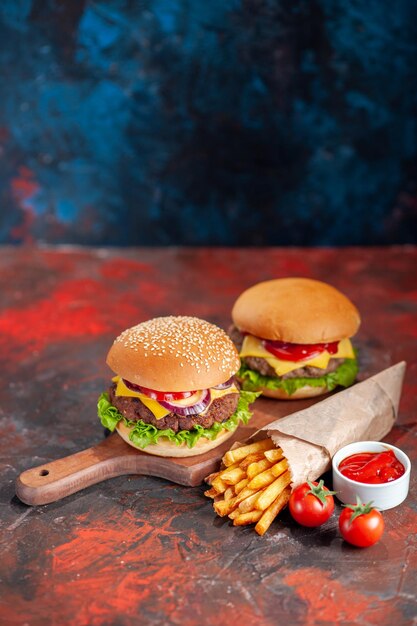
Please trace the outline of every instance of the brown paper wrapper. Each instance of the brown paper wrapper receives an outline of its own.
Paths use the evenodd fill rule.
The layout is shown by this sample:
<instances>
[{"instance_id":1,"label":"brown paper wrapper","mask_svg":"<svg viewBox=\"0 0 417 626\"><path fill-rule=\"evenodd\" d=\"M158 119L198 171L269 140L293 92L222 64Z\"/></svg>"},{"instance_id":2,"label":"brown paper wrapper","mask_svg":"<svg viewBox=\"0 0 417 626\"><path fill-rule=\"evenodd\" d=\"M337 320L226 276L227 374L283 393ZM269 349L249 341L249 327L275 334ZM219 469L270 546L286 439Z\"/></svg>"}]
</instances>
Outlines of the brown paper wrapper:
<instances>
[{"instance_id":1,"label":"brown paper wrapper","mask_svg":"<svg viewBox=\"0 0 417 626\"><path fill-rule=\"evenodd\" d=\"M288 461L294 486L306 481L316 479L331 467L331 457L343 446L356 441L367 440L381 440L391 429L397 417L406 363L400 362L370 378L330 397L310 407L270 423L257 432L266 431L277 447L281 447Z\"/></svg>"}]
</instances>

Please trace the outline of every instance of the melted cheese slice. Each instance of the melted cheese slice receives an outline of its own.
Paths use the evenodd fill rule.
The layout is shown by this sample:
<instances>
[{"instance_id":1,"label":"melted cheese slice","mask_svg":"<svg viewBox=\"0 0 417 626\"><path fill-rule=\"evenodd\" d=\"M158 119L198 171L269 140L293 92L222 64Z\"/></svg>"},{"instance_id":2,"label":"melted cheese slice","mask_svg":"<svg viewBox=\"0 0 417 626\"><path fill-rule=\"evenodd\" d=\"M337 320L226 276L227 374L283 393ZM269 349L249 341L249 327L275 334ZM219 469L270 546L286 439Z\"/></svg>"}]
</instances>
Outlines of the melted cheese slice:
<instances>
[{"instance_id":1,"label":"melted cheese slice","mask_svg":"<svg viewBox=\"0 0 417 626\"><path fill-rule=\"evenodd\" d=\"M281 376L299 368L310 366L322 369L326 369L331 358L355 358L355 356L352 345L349 339L344 339L339 342L337 353L332 355L325 351L310 360L293 362L293 361L282 360L275 357L263 347L262 340L250 335L246 335L243 342L242 348L240 352L240 357L259 357L264 358L275 371L277 376Z\"/></svg>"},{"instance_id":2,"label":"melted cheese slice","mask_svg":"<svg viewBox=\"0 0 417 626\"><path fill-rule=\"evenodd\" d=\"M130 390L119 376L115 376L111 380L116 383L116 396L131 397L139 398L144 405L150 410L156 419L160 419L172 412L172 411L164 407L157 401L148 397L144 394ZM239 393L239 389L234 385L224 390L210 389L211 397L210 405L199 415L205 414L209 409L212 402L217 399L232 393Z\"/></svg>"},{"instance_id":3,"label":"melted cheese slice","mask_svg":"<svg viewBox=\"0 0 417 626\"><path fill-rule=\"evenodd\" d=\"M160 419L168 415L171 411L162 406L160 403L155 400L150 398L144 394L137 392L133 391L128 388L120 377L114 377L119 379L117 381L114 379L112 380L117 383L116 392L116 396L130 397L134 397L139 398L144 405L150 410L156 419Z\"/></svg>"}]
</instances>

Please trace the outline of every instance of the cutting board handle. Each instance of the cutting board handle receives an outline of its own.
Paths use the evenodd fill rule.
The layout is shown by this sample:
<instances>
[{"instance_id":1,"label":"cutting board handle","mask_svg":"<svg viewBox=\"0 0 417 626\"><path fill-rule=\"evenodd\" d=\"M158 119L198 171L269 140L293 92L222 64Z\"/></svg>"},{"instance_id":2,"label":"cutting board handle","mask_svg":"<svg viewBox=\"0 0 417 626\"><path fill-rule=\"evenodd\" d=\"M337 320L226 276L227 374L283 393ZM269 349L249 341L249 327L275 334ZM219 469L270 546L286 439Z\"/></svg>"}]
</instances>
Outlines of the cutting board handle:
<instances>
[{"instance_id":1,"label":"cutting board handle","mask_svg":"<svg viewBox=\"0 0 417 626\"><path fill-rule=\"evenodd\" d=\"M25 471L16 479L16 495L27 505L41 505L50 503L75 493L87 487L113 477L129 474L159 477L181 485L194 487L201 484L205 477L218 469L221 458L237 439L243 442L249 438L260 428L273 420L315 403L316 399L298 400L296 406L292 400L273 403L268 399L258 399L251 421L246 425L241 425L233 435L218 446L195 456L177 457L163 457L141 451L127 444L118 434L114 433L96 445L88 449Z\"/></svg>"},{"instance_id":2,"label":"cutting board handle","mask_svg":"<svg viewBox=\"0 0 417 626\"><path fill-rule=\"evenodd\" d=\"M29 505L40 505L52 502L109 478L131 473L139 474L142 462L144 472L148 463L135 449L127 445L117 434L113 434L103 441L92 447L69 456L27 470L20 474L16 481L16 495L25 503Z\"/></svg>"}]
</instances>

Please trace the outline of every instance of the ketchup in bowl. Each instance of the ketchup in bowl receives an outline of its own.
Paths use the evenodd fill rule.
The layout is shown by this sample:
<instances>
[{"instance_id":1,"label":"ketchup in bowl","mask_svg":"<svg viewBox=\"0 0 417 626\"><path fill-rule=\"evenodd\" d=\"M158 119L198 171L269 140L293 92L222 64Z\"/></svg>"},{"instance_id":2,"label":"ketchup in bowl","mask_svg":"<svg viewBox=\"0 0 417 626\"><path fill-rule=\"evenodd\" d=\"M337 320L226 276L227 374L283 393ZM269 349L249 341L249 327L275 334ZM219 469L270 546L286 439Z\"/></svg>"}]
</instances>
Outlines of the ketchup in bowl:
<instances>
[{"instance_id":1,"label":"ketchup in bowl","mask_svg":"<svg viewBox=\"0 0 417 626\"><path fill-rule=\"evenodd\" d=\"M403 465L397 458L392 450L389 449L382 452L364 452L351 455L342 460L338 467L339 472L348 478L357 482L372 484L379 484L391 482L399 478L405 473L405 469Z\"/></svg>"}]
</instances>

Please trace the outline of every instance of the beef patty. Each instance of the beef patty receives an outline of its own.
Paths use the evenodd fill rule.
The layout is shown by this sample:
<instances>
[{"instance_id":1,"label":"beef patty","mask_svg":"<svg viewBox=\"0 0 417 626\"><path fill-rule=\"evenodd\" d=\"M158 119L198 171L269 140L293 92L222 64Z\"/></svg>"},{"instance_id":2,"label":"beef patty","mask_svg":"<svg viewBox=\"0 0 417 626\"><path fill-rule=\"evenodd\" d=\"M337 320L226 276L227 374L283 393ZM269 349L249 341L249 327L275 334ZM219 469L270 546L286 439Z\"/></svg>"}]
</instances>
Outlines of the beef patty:
<instances>
[{"instance_id":1,"label":"beef patty","mask_svg":"<svg viewBox=\"0 0 417 626\"><path fill-rule=\"evenodd\" d=\"M150 410L143 404L139 398L132 397L116 396L115 392L117 384L113 384L109 390L109 398L111 403L124 417L130 421L136 421L141 420L146 423L150 424L161 430L170 428L175 432L182 430L192 430L195 425L200 425L205 428L209 428L216 422L222 422L227 420L236 411L239 398L239 393L228 394L220 398L215 399L211 404L207 412L203 415L198 414L184 417L171 412L163 418L156 419Z\"/></svg>"},{"instance_id":2,"label":"beef patty","mask_svg":"<svg viewBox=\"0 0 417 626\"><path fill-rule=\"evenodd\" d=\"M343 363L345 359L335 358L329 360L328 367L324 369L311 366L301 367L282 376L278 376L273 368L264 357L245 357L240 360L251 369L257 371L262 375L272 377L284 379L297 378L318 378L334 371ZM237 347L238 351L240 351L243 343L244 335L233 325L228 328L228 334Z\"/></svg>"}]
</instances>

